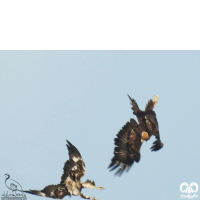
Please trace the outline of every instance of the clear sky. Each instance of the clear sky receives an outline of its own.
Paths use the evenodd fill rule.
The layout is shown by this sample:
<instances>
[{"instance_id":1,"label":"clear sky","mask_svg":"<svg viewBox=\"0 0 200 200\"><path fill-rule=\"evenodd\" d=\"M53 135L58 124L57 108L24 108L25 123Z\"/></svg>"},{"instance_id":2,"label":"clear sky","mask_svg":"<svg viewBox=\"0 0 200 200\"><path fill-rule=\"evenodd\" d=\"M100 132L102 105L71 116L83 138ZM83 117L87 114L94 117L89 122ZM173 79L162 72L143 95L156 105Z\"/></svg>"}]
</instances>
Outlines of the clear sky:
<instances>
[{"instance_id":1,"label":"clear sky","mask_svg":"<svg viewBox=\"0 0 200 200\"><path fill-rule=\"evenodd\" d=\"M199 172L200 166L199 155L200 149L199 142L200 138L199 129L200 75L200 51L0 51L0 130L1 138L0 153L0 193L7 191L4 174L9 173L13 179L19 182L24 190L33 189L42 190L46 185L59 183L63 166L68 157L68 152L66 146L66 139L76 146L80 152L86 164L86 173L82 180L90 179L95 181L96 185L105 187L104 191L85 189L81 190L85 195L98 197L103 200L135 199L140 200L146 199L150 200L161 199L165 200L174 199L181 199L180 185L183 181L189 183L194 182L200 185L200 177ZM124 174L120 177L115 177L113 172L109 172L107 168L113 155L115 136L121 128L130 118L134 118L127 94L136 100L140 108L145 109L146 101L159 93L160 97L155 108L159 125L161 139L165 145L159 152L151 152L150 148L155 139L153 137L142 145L140 162L133 165L129 172ZM27 200L37 200L45 198L27 194ZM73 200L81 198L72 196Z\"/></svg>"}]
</instances>

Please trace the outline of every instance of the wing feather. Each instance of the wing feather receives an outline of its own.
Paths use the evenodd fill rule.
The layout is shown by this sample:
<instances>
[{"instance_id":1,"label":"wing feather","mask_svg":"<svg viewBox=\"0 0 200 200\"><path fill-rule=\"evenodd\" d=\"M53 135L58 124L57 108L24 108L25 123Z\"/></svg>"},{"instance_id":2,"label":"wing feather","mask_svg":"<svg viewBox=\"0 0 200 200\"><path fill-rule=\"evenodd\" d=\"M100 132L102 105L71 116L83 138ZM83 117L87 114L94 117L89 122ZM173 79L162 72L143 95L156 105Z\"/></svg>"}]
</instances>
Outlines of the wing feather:
<instances>
[{"instance_id":1,"label":"wing feather","mask_svg":"<svg viewBox=\"0 0 200 200\"><path fill-rule=\"evenodd\" d=\"M147 111L145 115L145 119L147 126L147 131L151 137L152 134L153 135L157 137L159 136L159 128L155 112L153 111L148 111L148 113Z\"/></svg>"},{"instance_id":2,"label":"wing feather","mask_svg":"<svg viewBox=\"0 0 200 200\"><path fill-rule=\"evenodd\" d=\"M128 94L128 96L131 101L131 105L132 105L131 109L133 110L133 114L136 115L139 125L141 125L145 131L146 126L145 125L145 112L139 109L139 107L134 99L132 99Z\"/></svg>"},{"instance_id":3,"label":"wing feather","mask_svg":"<svg viewBox=\"0 0 200 200\"><path fill-rule=\"evenodd\" d=\"M155 104L152 99L150 99L147 104L145 108L145 112L148 111L154 110L153 109L155 105Z\"/></svg>"},{"instance_id":4,"label":"wing feather","mask_svg":"<svg viewBox=\"0 0 200 200\"><path fill-rule=\"evenodd\" d=\"M109 166L110 170L111 171L117 168L118 168L117 173L116 171L115 175L120 175L126 170L127 172L134 162L134 161L139 162L140 158L141 139L141 129L140 127L134 119L131 119L129 123L128 121L119 132L117 135L117 138L114 139L115 143L114 155Z\"/></svg>"},{"instance_id":5,"label":"wing feather","mask_svg":"<svg viewBox=\"0 0 200 200\"><path fill-rule=\"evenodd\" d=\"M84 176L85 172L85 164L82 158L80 153L76 147L72 145L68 140L67 142L68 144L66 145L68 149L69 153L69 158L64 165L63 170L64 170L63 174L61 178L61 182L60 183L65 185L71 195L73 193L73 189L76 188L80 189L81 182L80 181L81 177Z\"/></svg>"},{"instance_id":6,"label":"wing feather","mask_svg":"<svg viewBox=\"0 0 200 200\"><path fill-rule=\"evenodd\" d=\"M128 94L128 96L131 102L132 107L132 111L133 110L135 114L140 110L138 105L136 101L137 100L132 99Z\"/></svg>"}]
</instances>

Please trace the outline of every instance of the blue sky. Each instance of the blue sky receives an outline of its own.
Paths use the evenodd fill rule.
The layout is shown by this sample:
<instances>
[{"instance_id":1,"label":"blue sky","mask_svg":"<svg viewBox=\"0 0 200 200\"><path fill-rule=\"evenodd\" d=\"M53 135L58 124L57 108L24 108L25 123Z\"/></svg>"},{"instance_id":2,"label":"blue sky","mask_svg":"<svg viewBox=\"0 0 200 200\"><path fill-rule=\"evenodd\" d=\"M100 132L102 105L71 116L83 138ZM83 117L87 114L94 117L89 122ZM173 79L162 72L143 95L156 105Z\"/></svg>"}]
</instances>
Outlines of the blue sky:
<instances>
[{"instance_id":1,"label":"blue sky","mask_svg":"<svg viewBox=\"0 0 200 200\"><path fill-rule=\"evenodd\" d=\"M13 179L19 182L25 190L30 189L43 189L46 185L59 183L63 166L68 157L66 145L66 139L76 146L80 152L86 164L86 173L82 180L90 179L95 181L96 185L105 187L104 191L88 189L82 189L85 195L98 197L103 200L138 199L147 199L151 200L160 199L181 199L180 184L183 182L200 184L199 170L200 166L199 157L199 142L200 138L199 129L199 103L200 95L199 91L200 81L200 51L195 51L0 51L0 133L2 138L1 147L0 183L1 193L7 190L4 183L5 179L4 174L9 173ZM127 94L136 100L142 110L145 106L147 101L155 95L160 95L155 111L157 115L161 138L164 144L164 148L157 152L150 151L154 138L142 145L140 162L133 165L129 172L124 174L120 177L115 177L113 172L109 172L107 168L113 155L115 136L121 128L130 118L134 118ZM43 198L27 194L27 200L38 200ZM73 196L72 199L81 199Z\"/></svg>"}]
</instances>

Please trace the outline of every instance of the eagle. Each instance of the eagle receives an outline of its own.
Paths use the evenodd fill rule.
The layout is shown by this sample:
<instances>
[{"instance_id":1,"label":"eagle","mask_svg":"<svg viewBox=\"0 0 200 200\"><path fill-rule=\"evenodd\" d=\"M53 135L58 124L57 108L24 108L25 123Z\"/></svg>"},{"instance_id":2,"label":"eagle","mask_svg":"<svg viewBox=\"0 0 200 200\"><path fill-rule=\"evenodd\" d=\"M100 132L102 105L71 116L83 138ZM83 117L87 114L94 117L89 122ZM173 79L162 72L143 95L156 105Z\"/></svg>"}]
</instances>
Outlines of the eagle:
<instances>
[{"instance_id":1,"label":"eagle","mask_svg":"<svg viewBox=\"0 0 200 200\"><path fill-rule=\"evenodd\" d=\"M137 117L138 123L134 119L130 119L130 121L126 123L118 133L116 138L114 139L115 147L114 152L114 156L111 160L109 167L111 171L115 169L118 169L115 174L120 176L125 170L128 171L134 162L134 161L138 163L140 160L140 149L144 141L148 141L153 134L156 139L153 143L153 146L151 147L151 151L157 151L163 147L163 143L160 139L159 128L156 116L156 114L153 109L157 103L159 96L154 97L148 101L144 111L140 110L137 102L128 95L131 102L133 113Z\"/></svg>"},{"instance_id":2,"label":"eagle","mask_svg":"<svg viewBox=\"0 0 200 200\"><path fill-rule=\"evenodd\" d=\"M103 187L97 187L95 186L95 182L90 180L86 180L83 184L80 179L84 176L85 172L85 164L80 153L76 147L74 146L67 140L67 144L66 145L68 149L69 156L69 160L66 161L63 168L63 175L61 176L61 180L59 184L55 185L50 185L46 186L43 190L35 190L23 191L27 193L28 193L45 197L49 197L55 199L61 199L68 195L69 196L71 197L71 195L77 196L81 197L85 199L97 200L97 198L87 196L81 193L82 188L91 188L103 190Z\"/></svg>"}]
</instances>

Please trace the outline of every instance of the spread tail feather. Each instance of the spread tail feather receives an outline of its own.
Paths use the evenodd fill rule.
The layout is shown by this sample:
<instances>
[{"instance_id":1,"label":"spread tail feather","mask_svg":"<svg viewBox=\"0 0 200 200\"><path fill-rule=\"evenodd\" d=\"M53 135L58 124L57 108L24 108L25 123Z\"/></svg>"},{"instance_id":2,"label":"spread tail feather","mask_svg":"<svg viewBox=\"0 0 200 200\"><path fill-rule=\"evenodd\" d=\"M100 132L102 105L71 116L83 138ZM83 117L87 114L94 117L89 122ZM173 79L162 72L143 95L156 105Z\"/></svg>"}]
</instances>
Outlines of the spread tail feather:
<instances>
[{"instance_id":1,"label":"spread tail feather","mask_svg":"<svg viewBox=\"0 0 200 200\"><path fill-rule=\"evenodd\" d=\"M31 190L27 191L22 191L26 193L42 196L45 197L46 195L46 194L40 191L36 190Z\"/></svg>"}]
</instances>

